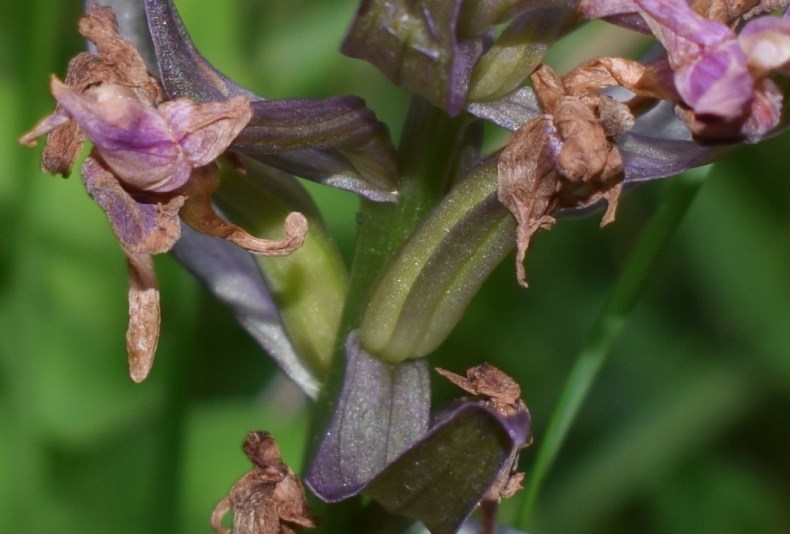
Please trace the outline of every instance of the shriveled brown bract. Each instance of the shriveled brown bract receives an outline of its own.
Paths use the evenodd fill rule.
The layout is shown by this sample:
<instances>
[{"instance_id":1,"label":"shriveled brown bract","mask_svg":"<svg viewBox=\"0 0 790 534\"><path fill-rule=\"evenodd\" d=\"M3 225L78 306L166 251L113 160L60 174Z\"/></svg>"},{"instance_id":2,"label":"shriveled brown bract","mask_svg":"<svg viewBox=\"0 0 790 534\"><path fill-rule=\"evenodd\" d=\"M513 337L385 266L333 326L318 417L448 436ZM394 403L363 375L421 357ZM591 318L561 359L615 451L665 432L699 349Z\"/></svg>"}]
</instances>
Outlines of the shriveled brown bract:
<instances>
[{"instance_id":1,"label":"shriveled brown bract","mask_svg":"<svg viewBox=\"0 0 790 534\"><path fill-rule=\"evenodd\" d=\"M467 370L465 377L444 369L436 368L438 373L463 390L474 396L479 403L492 409L504 417L512 417L522 413L529 413L526 405L521 398L521 388L514 379L497 368L487 363L483 363ZM524 472L517 472L519 451L515 449L492 485L481 500L479 505L481 514L481 532L485 534L496 532L496 514L499 501L511 497L522 488ZM527 447L531 442L531 436L523 446Z\"/></svg>"},{"instance_id":2,"label":"shriveled brown bract","mask_svg":"<svg viewBox=\"0 0 790 534\"><path fill-rule=\"evenodd\" d=\"M622 188L623 174L623 160L613 138L633 127L634 117L629 106L599 91L604 87L619 86L628 88L641 98L666 98L674 96L671 85L664 82L669 73L662 61L646 66L633 61L617 58L602 58L588 62L561 78L548 66L541 64L531 76L534 91L544 115L531 120L518 129L500 155L498 162L498 196L503 205L510 210L517 222L517 279L525 287L527 282L523 263L532 238L537 231L551 228L556 221L555 214L558 210L582 208L605 200L607 207L601 221L602 226L614 221Z\"/></svg>"},{"instance_id":3,"label":"shriveled brown bract","mask_svg":"<svg viewBox=\"0 0 790 534\"><path fill-rule=\"evenodd\" d=\"M254 465L253 470L245 474L234 485L229 494L218 503L211 516L211 525L218 534L230 534L222 525L222 519L229 510L233 512L232 534L289 534L301 532L302 528L314 528L318 525L309 511L303 487L299 479L282 460L276 441L269 433L258 431L249 433L242 448Z\"/></svg>"}]
</instances>

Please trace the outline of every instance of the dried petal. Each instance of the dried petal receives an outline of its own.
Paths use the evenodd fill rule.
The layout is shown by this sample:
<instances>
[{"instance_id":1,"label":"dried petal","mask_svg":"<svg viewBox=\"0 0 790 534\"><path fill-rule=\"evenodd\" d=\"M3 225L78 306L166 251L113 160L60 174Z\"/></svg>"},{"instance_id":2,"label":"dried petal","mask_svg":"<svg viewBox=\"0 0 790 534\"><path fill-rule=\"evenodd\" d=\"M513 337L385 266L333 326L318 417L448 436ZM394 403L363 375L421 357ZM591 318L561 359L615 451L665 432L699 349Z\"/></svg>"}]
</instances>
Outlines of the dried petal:
<instances>
[{"instance_id":1,"label":"dried petal","mask_svg":"<svg viewBox=\"0 0 790 534\"><path fill-rule=\"evenodd\" d=\"M789 3L788 0L761 0L758 2L751 0L745 5L750 5L756 3L757 5L743 15L746 20L760 14L765 13L786 7ZM720 0L725 1L727 0Z\"/></svg>"},{"instance_id":2,"label":"dried petal","mask_svg":"<svg viewBox=\"0 0 790 534\"><path fill-rule=\"evenodd\" d=\"M90 41L95 45L98 56L105 60L105 65L111 69L118 77L115 81L104 72L100 73L100 77L96 77L93 81L109 81L142 88L145 92L153 89L154 94L161 95L158 82L151 77L142 58L133 45L124 39L120 37L115 13L111 8L97 6L88 10L85 15L80 19L78 27L80 34ZM76 80L66 80L71 84L76 84ZM89 79L81 83L91 83ZM76 71L82 69L70 69Z\"/></svg>"},{"instance_id":3,"label":"dried petal","mask_svg":"<svg viewBox=\"0 0 790 534\"><path fill-rule=\"evenodd\" d=\"M692 61L675 67L675 86L684 103L698 115L711 115L727 120L737 120L743 117L754 95L754 80L748 70L746 55L734 39L723 44Z\"/></svg>"},{"instance_id":4,"label":"dried petal","mask_svg":"<svg viewBox=\"0 0 790 534\"><path fill-rule=\"evenodd\" d=\"M178 144L164 117L148 103L138 98L129 88L114 84L102 84L88 90L84 96L53 77L51 85L52 93L66 112L75 120L86 135L93 143L101 158L119 179L132 188L151 191L171 191L179 187L189 179L191 167Z\"/></svg>"},{"instance_id":5,"label":"dried petal","mask_svg":"<svg viewBox=\"0 0 790 534\"><path fill-rule=\"evenodd\" d=\"M693 10L702 16L706 18L728 24L735 21L745 13L755 7L759 2L759 0L694 0L690 3Z\"/></svg>"},{"instance_id":6,"label":"dried petal","mask_svg":"<svg viewBox=\"0 0 790 534\"><path fill-rule=\"evenodd\" d=\"M526 275L523 264L532 237L538 230L551 228L556 221L551 214L557 207L552 197L558 188L560 176L553 164L561 148L560 141L550 116L545 116L529 122L517 130L498 159L498 194L500 202L512 212L517 222L517 251L516 255L517 279L522 286L527 287Z\"/></svg>"},{"instance_id":7,"label":"dried petal","mask_svg":"<svg viewBox=\"0 0 790 534\"><path fill-rule=\"evenodd\" d=\"M159 294L152 256L145 254L137 254L126 251L129 274L129 323L126 336L130 378L137 384L145 380L151 370L159 337L160 325Z\"/></svg>"},{"instance_id":8,"label":"dried petal","mask_svg":"<svg viewBox=\"0 0 790 534\"><path fill-rule=\"evenodd\" d=\"M742 128L742 132L748 141L757 142L767 137L780 121L784 96L780 88L771 79L765 78L758 81L756 85L755 98L751 105L751 113Z\"/></svg>"},{"instance_id":9,"label":"dried petal","mask_svg":"<svg viewBox=\"0 0 790 534\"><path fill-rule=\"evenodd\" d=\"M301 247L307 234L307 219L296 211L289 214L284 223L285 238L281 240L269 240L253 237L241 228L221 218L214 209L211 202L211 196L219 185L218 169L214 163L194 170L190 180L183 191L188 198L180 212L182 219L194 229L207 235L221 237L238 245L252 253L272 256L287 255Z\"/></svg>"},{"instance_id":10,"label":"dried petal","mask_svg":"<svg viewBox=\"0 0 790 534\"><path fill-rule=\"evenodd\" d=\"M157 254L169 251L180 235L180 224L178 213L186 198L180 195L165 196L149 203L143 203L133 198L121 185L116 178L93 157L87 157L81 169L86 188L90 196L97 202L107 215L113 230L124 249L137 254Z\"/></svg>"},{"instance_id":11,"label":"dried petal","mask_svg":"<svg viewBox=\"0 0 790 534\"><path fill-rule=\"evenodd\" d=\"M650 98L675 100L679 99L672 80L672 74L666 62L660 60L644 65L636 61L620 58L605 57L592 60L578 67L563 77L563 83L568 94L581 96L593 92L597 92L602 88L619 86L628 89L637 95Z\"/></svg>"},{"instance_id":12,"label":"dried petal","mask_svg":"<svg viewBox=\"0 0 790 534\"><path fill-rule=\"evenodd\" d=\"M562 102L554 112L553 120L559 137L562 141L562 147L556 161L559 170L562 175L574 182L588 182L594 178L601 175L607 164L609 149L609 144L604 131L594 113L586 103L575 97L563 98Z\"/></svg>"},{"instance_id":13,"label":"dried petal","mask_svg":"<svg viewBox=\"0 0 790 534\"><path fill-rule=\"evenodd\" d=\"M473 395L483 397L485 401L489 401L496 411L505 415L513 415L503 412L509 407L516 407L521 396L521 388L514 379L492 365L485 363L468 369L465 377L440 368L436 368L437 372L457 386Z\"/></svg>"},{"instance_id":14,"label":"dried petal","mask_svg":"<svg viewBox=\"0 0 790 534\"><path fill-rule=\"evenodd\" d=\"M228 534L221 524L222 517L229 511L233 512L233 534L287 534L300 532L302 528L315 528L317 524L309 510L304 490L299 479L294 473L282 460L276 441L268 432L249 432L243 446L243 450L255 467L235 483L228 496L219 502L212 513L211 525L218 534Z\"/></svg>"},{"instance_id":15,"label":"dried petal","mask_svg":"<svg viewBox=\"0 0 790 534\"><path fill-rule=\"evenodd\" d=\"M62 112L56 112L46 117L40 121L30 130L22 135L19 139L19 143L30 148L36 146L38 138L51 132L71 120L69 116ZM45 167L45 171L50 170Z\"/></svg>"},{"instance_id":16,"label":"dried petal","mask_svg":"<svg viewBox=\"0 0 790 534\"><path fill-rule=\"evenodd\" d=\"M249 100L243 96L237 96L221 101L202 103L195 103L187 99L181 99L165 102L159 106L158 110L164 118L192 167L204 166L218 158L230 145L251 119L252 113Z\"/></svg>"}]
</instances>

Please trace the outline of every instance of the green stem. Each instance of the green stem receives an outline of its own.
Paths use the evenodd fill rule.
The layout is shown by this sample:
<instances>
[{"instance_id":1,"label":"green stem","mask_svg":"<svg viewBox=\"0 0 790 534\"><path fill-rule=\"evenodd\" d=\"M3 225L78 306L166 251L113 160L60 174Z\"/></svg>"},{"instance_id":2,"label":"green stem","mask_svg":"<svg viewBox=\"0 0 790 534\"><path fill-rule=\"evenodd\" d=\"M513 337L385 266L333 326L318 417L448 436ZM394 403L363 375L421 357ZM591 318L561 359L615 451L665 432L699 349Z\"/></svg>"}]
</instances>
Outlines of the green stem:
<instances>
[{"instance_id":1,"label":"green stem","mask_svg":"<svg viewBox=\"0 0 790 534\"><path fill-rule=\"evenodd\" d=\"M635 303L641 294L659 256L686 212L705 178L710 173L710 167L690 171L675 179L669 184L666 196L644 229L620 276L611 290L574 365L566 382L544 437L540 440L541 444L519 512L517 524L519 528L526 529L543 483L557 456L581 406Z\"/></svg>"},{"instance_id":2,"label":"green stem","mask_svg":"<svg viewBox=\"0 0 790 534\"><path fill-rule=\"evenodd\" d=\"M416 95L412 100L402 135L398 161L400 181L398 189L399 199L396 204L380 203L363 200L359 218L360 226L349 289L337 344L342 347L347 334L359 325L360 319L368 302L372 285L384 267L418 225L423 216L442 198L450 181L456 159L462 147L461 142L468 121L467 117L451 118L443 111L434 107Z\"/></svg>"},{"instance_id":3,"label":"green stem","mask_svg":"<svg viewBox=\"0 0 790 534\"><path fill-rule=\"evenodd\" d=\"M449 182L467 122L466 118L451 118L443 111L414 96L411 102L399 149L399 199L396 204L380 203L362 200L359 218L360 225L347 296L336 341L336 350L325 385L316 403L310 430L311 441L307 444L305 465L309 465L312 456L332 415L342 384L345 368L345 357L343 349L347 335L359 325L360 319L366 307L372 286L386 264L417 226L423 215L441 199ZM352 521L352 517L338 517L358 508L349 506L328 506L318 512L324 519L324 524L340 525Z\"/></svg>"}]
</instances>

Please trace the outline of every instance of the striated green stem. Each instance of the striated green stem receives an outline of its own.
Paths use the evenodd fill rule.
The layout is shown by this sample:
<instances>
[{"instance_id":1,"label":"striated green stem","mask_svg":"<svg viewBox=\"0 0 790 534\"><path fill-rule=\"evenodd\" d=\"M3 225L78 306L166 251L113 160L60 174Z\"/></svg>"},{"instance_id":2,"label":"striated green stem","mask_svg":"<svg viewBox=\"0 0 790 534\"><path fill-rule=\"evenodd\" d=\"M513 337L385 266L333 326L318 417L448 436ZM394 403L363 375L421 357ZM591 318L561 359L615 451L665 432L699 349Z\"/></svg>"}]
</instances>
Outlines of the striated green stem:
<instances>
[{"instance_id":1,"label":"striated green stem","mask_svg":"<svg viewBox=\"0 0 790 534\"><path fill-rule=\"evenodd\" d=\"M336 351L325 386L322 390L314 410L309 442L306 449L305 466L309 464L324 431L333 414L342 383L345 369L344 340L351 331L358 327L363 313L370 299L371 287L388 261L418 224L421 218L443 195L451 178L457 157L463 147L463 134L468 122L467 117L451 118L443 111L414 96L411 102L399 149L399 201L395 204L377 203L363 199L358 220L360 225L348 292L336 342ZM341 506L328 506L316 511L324 518L325 532L351 531L359 505L358 499L353 499Z\"/></svg>"},{"instance_id":2,"label":"striated green stem","mask_svg":"<svg viewBox=\"0 0 790 534\"><path fill-rule=\"evenodd\" d=\"M566 382L544 437L539 439L540 446L534 466L531 470L517 522L518 527L526 529L542 485L558 454L573 422L596 377L641 293L650 274L661 252L669 241L711 168L707 167L689 171L670 182L665 198L647 224L626 263L620 276L611 290L574 365Z\"/></svg>"},{"instance_id":3,"label":"striated green stem","mask_svg":"<svg viewBox=\"0 0 790 534\"><path fill-rule=\"evenodd\" d=\"M458 156L463 148L463 134L470 120L466 117L450 118L445 112L431 105L416 95L412 100L399 147L399 173L398 202L394 204L376 203L364 199L359 217L360 226L352 273L352 279L344 315L343 335L358 326L365 308L373 300L370 294L372 285L386 265L415 229L423 217L444 195L452 176Z\"/></svg>"}]
</instances>

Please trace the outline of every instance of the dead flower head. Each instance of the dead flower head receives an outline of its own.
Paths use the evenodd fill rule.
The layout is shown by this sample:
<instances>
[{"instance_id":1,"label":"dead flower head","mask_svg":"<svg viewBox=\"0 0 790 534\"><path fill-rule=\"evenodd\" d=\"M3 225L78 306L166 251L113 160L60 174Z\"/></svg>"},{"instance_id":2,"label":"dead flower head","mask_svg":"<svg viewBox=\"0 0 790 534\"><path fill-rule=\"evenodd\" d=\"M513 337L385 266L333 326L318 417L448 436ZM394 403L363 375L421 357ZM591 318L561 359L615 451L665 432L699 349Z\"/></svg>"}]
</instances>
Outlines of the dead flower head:
<instances>
[{"instance_id":1,"label":"dead flower head","mask_svg":"<svg viewBox=\"0 0 790 534\"><path fill-rule=\"evenodd\" d=\"M211 517L211 525L218 534L229 533L221 524L223 518L228 511L233 511L233 534L288 534L300 532L302 528L314 528L318 526L309 511L303 487L299 479L282 460L276 441L269 433L258 431L249 433L243 445L243 450L255 467L235 483L228 497L223 498L216 506Z\"/></svg>"},{"instance_id":2,"label":"dead flower head","mask_svg":"<svg viewBox=\"0 0 790 534\"><path fill-rule=\"evenodd\" d=\"M613 221L622 187L623 161L612 139L632 126L634 118L626 105L599 91L601 87L620 84L618 77L642 75L628 72L628 66L591 62L575 70L562 79L548 66L542 64L531 76L535 93L545 114L528 122L518 129L498 159L498 193L500 201L512 212L517 222L517 277L520 285L527 286L523 262L532 237L539 229L548 229L556 222L554 215L558 210L585 207L603 200L607 201L607 209L601 221L602 226Z\"/></svg>"},{"instance_id":3,"label":"dead flower head","mask_svg":"<svg viewBox=\"0 0 790 534\"><path fill-rule=\"evenodd\" d=\"M502 416L508 418L522 416L529 413L526 405L521 397L521 388L514 379L499 369L487 363L483 363L467 370L465 377L441 368L436 368L437 372L455 385L477 398L479 403L492 409ZM481 532L495 532L497 507L500 501L511 497L522 488L524 473L517 471L520 449L514 449L510 457L503 467L492 485L481 500L479 505L481 514ZM532 441L531 435L524 436L522 449L528 447Z\"/></svg>"},{"instance_id":4,"label":"dead flower head","mask_svg":"<svg viewBox=\"0 0 790 534\"><path fill-rule=\"evenodd\" d=\"M144 381L151 368L158 340L160 322L159 297L152 255L168 251L179 237L181 220L202 233L225 238L256 254L285 255L300 247L306 234L306 219L299 213L291 213L285 221L285 239L277 241L257 239L219 217L213 209L210 199L219 182L218 168L214 162L222 154L251 118L250 103L246 97L239 96L216 102L199 103L183 98L167 101L158 80L149 75L138 51L119 35L115 17L111 8L97 7L89 11L80 21L79 32L96 45L97 54L81 53L70 62L64 83L53 76L50 89L58 104L54 112L21 137L21 144L33 146L37 137L49 134L42 156L42 169L67 176L84 141L89 139L94 147L80 169L87 191L105 212L127 258L130 276L127 345L131 378L136 382Z\"/></svg>"}]
</instances>

